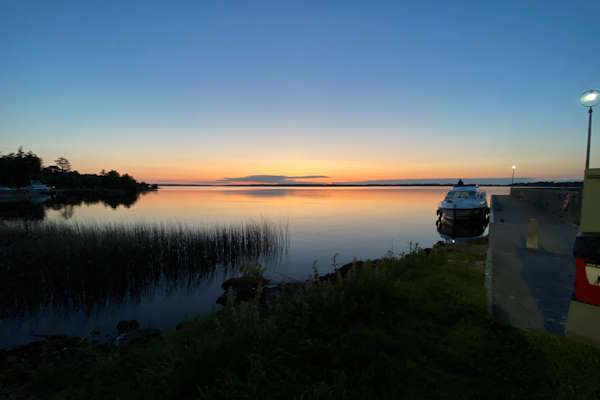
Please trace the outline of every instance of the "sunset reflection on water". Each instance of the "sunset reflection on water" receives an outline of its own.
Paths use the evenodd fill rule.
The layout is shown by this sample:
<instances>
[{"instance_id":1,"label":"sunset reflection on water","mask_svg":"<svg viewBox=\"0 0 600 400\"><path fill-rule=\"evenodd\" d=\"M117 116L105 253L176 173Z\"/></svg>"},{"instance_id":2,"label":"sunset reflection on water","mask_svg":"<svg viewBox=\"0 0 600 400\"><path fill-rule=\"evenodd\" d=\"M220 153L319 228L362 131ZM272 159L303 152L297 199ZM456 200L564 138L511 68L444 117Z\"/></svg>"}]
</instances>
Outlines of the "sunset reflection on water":
<instances>
[{"instance_id":1,"label":"sunset reflection on water","mask_svg":"<svg viewBox=\"0 0 600 400\"><path fill-rule=\"evenodd\" d=\"M312 274L314 262L320 274L332 271L334 254L338 266L354 259L371 259L380 257L390 251L400 253L416 243L426 248L441 239L436 229L436 209L449 187L339 187L333 188L299 187L164 187L157 191L144 194L132 202L75 201L68 204L57 202L25 205L0 217L18 219L24 215L31 219L82 225L122 224L135 225L139 223L197 227L226 226L261 221L285 225L289 245L281 256L261 260L267 276L275 281L304 280ZM147 281L145 288L134 296L126 295L119 299L95 298L93 302L104 306L86 310L63 307L59 304L47 305L32 313L5 319L0 327L0 347L12 346L33 340L32 333L41 332L84 336L96 328L105 333L113 332L118 321L136 319L144 326L163 328L173 327L186 316L206 314L215 307L215 300L222 294L221 283L239 270L216 265L214 272L199 280L175 282L167 282L162 278ZM490 194L506 194L508 187L484 188ZM66 300L72 294L64 293Z\"/></svg>"},{"instance_id":2,"label":"sunset reflection on water","mask_svg":"<svg viewBox=\"0 0 600 400\"><path fill-rule=\"evenodd\" d=\"M101 204L83 205L75 207L69 222L78 223L151 223L193 225L234 224L260 220L287 225L290 231L290 248L286 259L279 266L269 266L298 278L307 274L315 259L323 269L329 269L333 254L339 253L338 261L345 262L357 258L376 258L390 250L397 252L406 250L411 242L427 247L440 239L435 228L436 208L447 191L448 187L337 187L333 188L305 187L162 187L159 191L146 194L129 207L120 206L114 209ZM49 210L46 217L51 220L64 220L59 210ZM508 193L508 188L502 187L481 188L489 193Z\"/></svg>"}]
</instances>

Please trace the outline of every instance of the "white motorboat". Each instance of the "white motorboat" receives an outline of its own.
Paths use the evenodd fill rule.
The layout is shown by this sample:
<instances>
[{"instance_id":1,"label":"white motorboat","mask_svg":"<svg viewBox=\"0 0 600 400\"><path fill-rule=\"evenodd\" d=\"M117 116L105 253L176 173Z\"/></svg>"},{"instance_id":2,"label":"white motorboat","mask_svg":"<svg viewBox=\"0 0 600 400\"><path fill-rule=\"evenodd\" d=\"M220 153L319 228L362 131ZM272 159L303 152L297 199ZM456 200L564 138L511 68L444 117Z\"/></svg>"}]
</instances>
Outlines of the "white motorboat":
<instances>
[{"instance_id":1,"label":"white motorboat","mask_svg":"<svg viewBox=\"0 0 600 400\"><path fill-rule=\"evenodd\" d=\"M460 182L449 191L437 210L440 222L448 224L459 223L481 223L487 220L489 213L489 209L485 192L480 190L477 185L465 185Z\"/></svg>"},{"instance_id":2,"label":"white motorboat","mask_svg":"<svg viewBox=\"0 0 600 400\"><path fill-rule=\"evenodd\" d=\"M22 188L31 193L48 193L53 191L55 189L52 187L50 187L44 184L39 181L30 181L30 185L24 188Z\"/></svg>"}]
</instances>

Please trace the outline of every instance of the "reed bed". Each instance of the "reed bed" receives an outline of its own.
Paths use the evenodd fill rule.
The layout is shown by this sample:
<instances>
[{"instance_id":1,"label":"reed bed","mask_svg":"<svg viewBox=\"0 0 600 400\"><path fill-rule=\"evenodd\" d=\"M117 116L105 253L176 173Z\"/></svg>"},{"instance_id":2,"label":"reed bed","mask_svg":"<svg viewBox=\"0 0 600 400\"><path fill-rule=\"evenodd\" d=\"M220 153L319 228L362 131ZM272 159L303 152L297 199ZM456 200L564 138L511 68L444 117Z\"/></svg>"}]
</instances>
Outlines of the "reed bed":
<instances>
[{"instance_id":1,"label":"reed bed","mask_svg":"<svg viewBox=\"0 0 600 400\"><path fill-rule=\"evenodd\" d=\"M87 311L127 299L138 300L145 293L162 284L171 285L192 284L211 278L219 268L236 268L241 265L279 256L286 251L288 244L288 226L261 221L227 226L200 227L196 226L159 224L123 224L93 225L25 222L0 224L0 316L16 315L34 311L41 306L57 306L63 309L83 309Z\"/></svg>"}]
</instances>

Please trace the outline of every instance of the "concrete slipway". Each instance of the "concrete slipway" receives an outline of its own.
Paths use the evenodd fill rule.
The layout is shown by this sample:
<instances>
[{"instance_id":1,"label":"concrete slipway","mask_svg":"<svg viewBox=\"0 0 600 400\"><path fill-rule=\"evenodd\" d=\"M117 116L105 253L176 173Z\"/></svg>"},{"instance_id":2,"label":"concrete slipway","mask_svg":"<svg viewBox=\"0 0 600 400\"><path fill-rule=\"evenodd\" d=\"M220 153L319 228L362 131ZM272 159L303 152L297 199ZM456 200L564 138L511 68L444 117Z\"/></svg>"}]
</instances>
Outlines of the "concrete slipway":
<instances>
[{"instance_id":1,"label":"concrete slipway","mask_svg":"<svg viewBox=\"0 0 600 400\"><path fill-rule=\"evenodd\" d=\"M560 213L554 213L511 195L492 197L492 216L489 229L489 245L486 270L486 282L489 308L494 317L523 329L529 330L546 331L557 334L564 334L574 281L574 259L572 255L574 241L578 228L571 220ZM534 225L538 227L538 248L527 248L527 237L531 219L535 219Z\"/></svg>"}]
</instances>

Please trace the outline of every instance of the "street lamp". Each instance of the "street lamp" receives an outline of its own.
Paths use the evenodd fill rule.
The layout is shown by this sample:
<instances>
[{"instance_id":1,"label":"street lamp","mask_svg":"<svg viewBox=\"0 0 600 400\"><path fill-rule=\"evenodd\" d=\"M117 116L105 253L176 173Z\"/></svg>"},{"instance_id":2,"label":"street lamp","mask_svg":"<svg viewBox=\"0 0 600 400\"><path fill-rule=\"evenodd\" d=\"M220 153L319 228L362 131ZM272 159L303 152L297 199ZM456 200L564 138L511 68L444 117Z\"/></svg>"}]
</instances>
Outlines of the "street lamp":
<instances>
[{"instance_id":1,"label":"street lamp","mask_svg":"<svg viewBox=\"0 0 600 400\"><path fill-rule=\"evenodd\" d=\"M516 165L513 165L512 168L512 174L511 185L515 184L514 183L514 178L516 167Z\"/></svg>"},{"instance_id":2,"label":"street lamp","mask_svg":"<svg viewBox=\"0 0 600 400\"><path fill-rule=\"evenodd\" d=\"M600 103L600 91L593 89L585 91L580 98L580 103L585 107L589 108L588 130L587 145L585 170L589 169L590 146L591 142L591 135L592 113L593 112L592 108Z\"/></svg>"}]
</instances>

